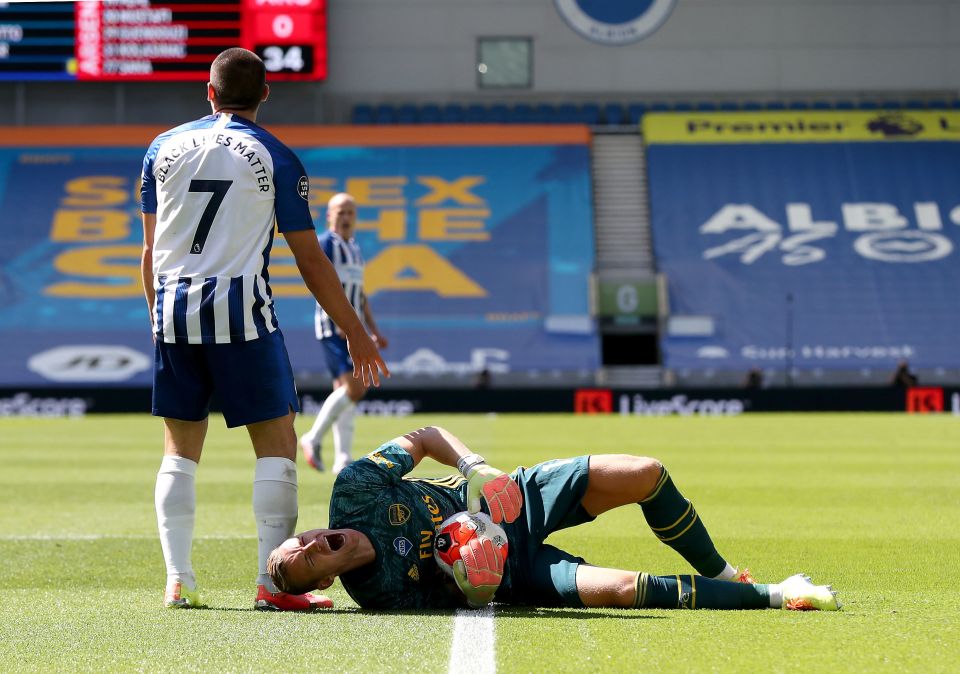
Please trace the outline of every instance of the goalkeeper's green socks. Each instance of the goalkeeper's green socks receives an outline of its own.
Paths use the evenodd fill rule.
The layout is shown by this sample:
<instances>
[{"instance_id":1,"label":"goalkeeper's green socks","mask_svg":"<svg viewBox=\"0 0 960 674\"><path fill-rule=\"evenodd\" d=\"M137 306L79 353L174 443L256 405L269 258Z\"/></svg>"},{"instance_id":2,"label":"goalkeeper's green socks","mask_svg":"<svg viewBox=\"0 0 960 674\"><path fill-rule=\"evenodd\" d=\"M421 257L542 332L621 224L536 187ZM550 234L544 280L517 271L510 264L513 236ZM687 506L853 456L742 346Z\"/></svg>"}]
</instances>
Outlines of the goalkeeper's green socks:
<instances>
[{"instance_id":1,"label":"goalkeeper's green socks","mask_svg":"<svg viewBox=\"0 0 960 674\"><path fill-rule=\"evenodd\" d=\"M671 547L679 553L703 576L714 578L724 575L725 571L734 571L718 553L706 529L692 504L680 494L665 468L661 468L661 474L657 483L650 495L639 503L649 526L660 541Z\"/></svg>"},{"instance_id":2,"label":"goalkeeper's green socks","mask_svg":"<svg viewBox=\"0 0 960 674\"><path fill-rule=\"evenodd\" d=\"M698 609L761 609L779 605L780 597L771 598L771 587L780 588L761 584L744 584L691 575L653 576L641 572L637 577L636 597L633 608Z\"/></svg>"}]
</instances>

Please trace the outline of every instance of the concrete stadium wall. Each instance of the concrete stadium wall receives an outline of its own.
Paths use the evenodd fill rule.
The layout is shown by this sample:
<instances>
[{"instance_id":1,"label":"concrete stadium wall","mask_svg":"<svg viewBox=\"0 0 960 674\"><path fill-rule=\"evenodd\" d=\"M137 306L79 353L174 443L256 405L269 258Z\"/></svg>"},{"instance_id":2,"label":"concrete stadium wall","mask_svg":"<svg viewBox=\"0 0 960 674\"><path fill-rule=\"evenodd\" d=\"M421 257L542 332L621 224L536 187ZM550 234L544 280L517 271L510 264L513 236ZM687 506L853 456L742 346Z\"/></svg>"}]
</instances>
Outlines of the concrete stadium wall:
<instances>
[{"instance_id":1,"label":"concrete stadium wall","mask_svg":"<svg viewBox=\"0 0 960 674\"><path fill-rule=\"evenodd\" d=\"M726 94L765 97L785 94L919 92L955 93L960 87L960 69L950 67L960 59L960 4L954 0L679 0L666 22L649 38L626 46L606 46L586 40L569 27L551 0L330 0L330 80L320 84L285 83L277 88L263 120L269 123L324 123L345 121L353 102L479 100L570 97L602 100L664 96ZM66 101L62 83L1 83L0 88L0 124L103 123L172 123L205 111L203 86L197 83L161 84L75 85ZM534 43L532 90L484 91L477 89L475 66L477 37L531 37Z\"/></svg>"}]
</instances>

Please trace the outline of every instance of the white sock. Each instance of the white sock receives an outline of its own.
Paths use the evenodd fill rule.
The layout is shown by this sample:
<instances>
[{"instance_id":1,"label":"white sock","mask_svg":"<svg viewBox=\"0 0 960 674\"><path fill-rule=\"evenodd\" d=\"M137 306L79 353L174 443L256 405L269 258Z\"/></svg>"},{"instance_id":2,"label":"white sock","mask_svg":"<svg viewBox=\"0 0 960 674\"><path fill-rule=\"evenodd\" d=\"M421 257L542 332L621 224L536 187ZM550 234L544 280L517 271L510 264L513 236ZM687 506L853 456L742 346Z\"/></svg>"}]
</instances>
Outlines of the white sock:
<instances>
[{"instance_id":1,"label":"white sock","mask_svg":"<svg viewBox=\"0 0 960 674\"><path fill-rule=\"evenodd\" d=\"M266 571L267 561L270 552L293 535L298 516L297 493L297 470L294 461L279 457L265 457L257 459L253 487L253 506L258 536L258 561L259 565L257 583L264 585L270 592L277 592L276 588Z\"/></svg>"},{"instance_id":2,"label":"white sock","mask_svg":"<svg viewBox=\"0 0 960 674\"><path fill-rule=\"evenodd\" d=\"M191 562L191 551L195 517L195 475L198 463L186 458L177 456L164 456L157 477L155 492L155 501L160 539L167 570L168 583L177 581L185 583L191 590L196 588L195 577Z\"/></svg>"},{"instance_id":3,"label":"white sock","mask_svg":"<svg viewBox=\"0 0 960 674\"><path fill-rule=\"evenodd\" d=\"M769 584L768 589L770 596L770 604L771 608L781 608L783 601L783 592L780 584Z\"/></svg>"},{"instance_id":4,"label":"white sock","mask_svg":"<svg viewBox=\"0 0 960 674\"><path fill-rule=\"evenodd\" d=\"M350 461L352 457L352 446L354 431L354 424L356 408L356 404L351 400L349 405L343 409L333 426L334 451L335 455L335 464L344 465Z\"/></svg>"},{"instance_id":5,"label":"white sock","mask_svg":"<svg viewBox=\"0 0 960 674\"><path fill-rule=\"evenodd\" d=\"M713 578L720 580L730 580L736 576L739 571L728 563L727 562L724 570Z\"/></svg>"},{"instance_id":6,"label":"white sock","mask_svg":"<svg viewBox=\"0 0 960 674\"><path fill-rule=\"evenodd\" d=\"M332 392L325 400L310 430L302 437L317 447L324 436L342 412L344 408L352 404L346 386L341 386Z\"/></svg>"}]
</instances>

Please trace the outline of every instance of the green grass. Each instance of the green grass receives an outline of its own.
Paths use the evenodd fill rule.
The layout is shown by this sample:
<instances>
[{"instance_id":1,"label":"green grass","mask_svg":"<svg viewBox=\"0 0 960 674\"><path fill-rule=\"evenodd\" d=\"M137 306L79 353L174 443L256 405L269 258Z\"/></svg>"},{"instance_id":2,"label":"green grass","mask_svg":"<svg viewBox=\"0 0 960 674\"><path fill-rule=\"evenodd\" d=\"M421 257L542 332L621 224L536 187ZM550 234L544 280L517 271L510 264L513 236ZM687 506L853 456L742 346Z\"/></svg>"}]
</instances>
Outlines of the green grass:
<instances>
[{"instance_id":1,"label":"green grass","mask_svg":"<svg viewBox=\"0 0 960 674\"><path fill-rule=\"evenodd\" d=\"M427 421L445 426L502 468L584 453L625 452L656 456L668 466L682 492L696 504L721 552L735 564L748 564L759 580L777 581L800 570L839 589L845 610L835 613L496 609L496 665L501 672L578 671L917 671L956 671L960 654L960 532L960 420L948 416L858 415L756 415L724 419L527 416L517 415L357 420L357 447L370 447ZM193 561L211 609L173 612L160 608L164 571L153 511L153 484L160 457L161 422L146 416L102 416L73 420L0 419L0 582L5 614L0 621L1 671L259 671L284 670L445 672L454 622L450 613L404 614L359 612L338 583L329 592L338 608L320 615L262 614L252 611L256 543L250 504L253 457L244 431L228 431L214 418L198 478L198 511ZM598 522L558 533L549 541L600 565L662 573L689 572L682 559L652 538L637 507L607 513ZM300 466L300 528L325 526L332 479ZM417 473L440 476L448 471L424 462Z\"/></svg>"}]
</instances>

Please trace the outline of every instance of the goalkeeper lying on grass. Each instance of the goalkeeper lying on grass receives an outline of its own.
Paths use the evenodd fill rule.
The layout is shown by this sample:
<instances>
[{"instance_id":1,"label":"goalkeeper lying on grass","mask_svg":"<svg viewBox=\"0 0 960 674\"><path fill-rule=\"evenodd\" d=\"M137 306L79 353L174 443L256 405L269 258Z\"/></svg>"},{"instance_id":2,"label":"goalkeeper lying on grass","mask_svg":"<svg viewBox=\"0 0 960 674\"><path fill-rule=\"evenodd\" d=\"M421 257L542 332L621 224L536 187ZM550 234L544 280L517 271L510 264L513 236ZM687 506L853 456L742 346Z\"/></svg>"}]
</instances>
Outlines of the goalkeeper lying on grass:
<instances>
[{"instance_id":1,"label":"goalkeeper lying on grass","mask_svg":"<svg viewBox=\"0 0 960 674\"><path fill-rule=\"evenodd\" d=\"M291 593L330 588L338 575L349 594L361 608L410 609L483 606L492 601L513 605L584 607L671 608L837 610L840 605L830 587L814 585L806 576L796 575L779 584L755 584L747 571L734 568L719 554L692 504L682 497L664 467L654 459L623 455L596 455L554 460L506 474L490 466L445 429L428 426L394 439L342 471L334 485L330 507L330 529L311 530L289 539L271 553L267 569L280 590ZM591 521L611 508L638 503L653 534L684 557L700 575L653 576L643 573L590 566L585 560L543 543L550 532ZM443 573L433 559L435 531L446 518L463 510L480 511L482 499L493 522L503 523L510 545L505 564L499 554L485 554L478 539L469 542L470 549L455 565L455 581ZM459 470L462 475L439 479L403 478L426 456Z\"/></svg>"}]
</instances>

